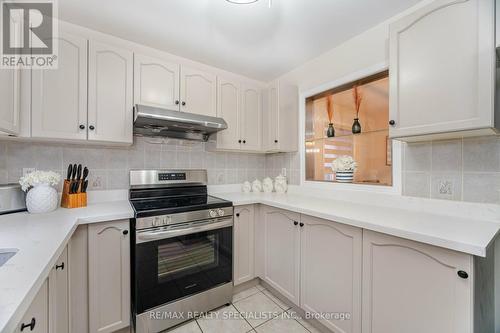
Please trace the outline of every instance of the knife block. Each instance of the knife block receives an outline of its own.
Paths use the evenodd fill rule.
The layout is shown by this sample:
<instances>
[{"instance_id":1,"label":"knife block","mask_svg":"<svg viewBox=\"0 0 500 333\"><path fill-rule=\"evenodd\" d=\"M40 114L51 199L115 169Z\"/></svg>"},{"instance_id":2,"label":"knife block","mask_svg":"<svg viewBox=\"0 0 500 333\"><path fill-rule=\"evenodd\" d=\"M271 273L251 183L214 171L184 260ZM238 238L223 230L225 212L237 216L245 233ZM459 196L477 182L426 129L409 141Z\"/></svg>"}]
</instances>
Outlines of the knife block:
<instances>
[{"instance_id":1,"label":"knife block","mask_svg":"<svg viewBox=\"0 0 500 333\"><path fill-rule=\"evenodd\" d=\"M67 180L64 180L63 190L62 194L61 203L61 207L66 208L78 208L87 206L87 193L80 193L82 192L74 193L69 193L72 182ZM83 182L79 181L78 190L79 192L81 189L82 183Z\"/></svg>"}]
</instances>

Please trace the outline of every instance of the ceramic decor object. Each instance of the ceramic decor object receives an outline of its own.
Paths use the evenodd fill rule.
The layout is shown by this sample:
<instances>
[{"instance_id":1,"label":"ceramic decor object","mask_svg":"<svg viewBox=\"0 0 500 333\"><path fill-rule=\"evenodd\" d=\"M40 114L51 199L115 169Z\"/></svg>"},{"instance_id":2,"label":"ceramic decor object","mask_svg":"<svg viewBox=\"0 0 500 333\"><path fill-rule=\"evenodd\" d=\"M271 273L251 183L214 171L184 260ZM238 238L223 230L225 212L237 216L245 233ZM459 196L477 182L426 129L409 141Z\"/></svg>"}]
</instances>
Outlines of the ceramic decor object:
<instances>
[{"instance_id":1,"label":"ceramic decor object","mask_svg":"<svg viewBox=\"0 0 500 333\"><path fill-rule=\"evenodd\" d=\"M257 193L262 192L262 184L260 180L257 179L253 181L252 186L252 192L256 192Z\"/></svg>"},{"instance_id":2,"label":"ceramic decor object","mask_svg":"<svg viewBox=\"0 0 500 333\"><path fill-rule=\"evenodd\" d=\"M252 186L250 182L249 181L245 181L242 185L242 192L246 193L250 193L252 190Z\"/></svg>"},{"instance_id":3,"label":"ceramic decor object","mask_svg":"<svg viewBox=\"0 0 500 333\"><path fill-rule=\"evenodd\" d=\"M281 193L282 194L287 192L288 187L287 182L287 178L281 174L275 178L275 189L277 193Z\"/></svg>"},{"instance_id":4,"label":"ceramic decor object","mask_svg":"<svg viewBox=\"0 0 500 333\"><path fill-rule=\"evenodd\" d=\"M26 201L26 205L28 212L32 214L47 213L53 211L57 208L58 204L58 196L57 192L54 188L47 184L38 184L33 187L27 192Z\"/></svg>"},{"instance_id":5,"label":"ceramic decor object","mask_svg":"<svg viewBox=\"0 0 500 333\"><path fill-rule=\"evenodd\" d=\"M264 179L262 183L263 191L263 192L268 193L274 192L273 191L274 188L273 181L271 178L268 177Z\"/></svg>"}]
</instances>

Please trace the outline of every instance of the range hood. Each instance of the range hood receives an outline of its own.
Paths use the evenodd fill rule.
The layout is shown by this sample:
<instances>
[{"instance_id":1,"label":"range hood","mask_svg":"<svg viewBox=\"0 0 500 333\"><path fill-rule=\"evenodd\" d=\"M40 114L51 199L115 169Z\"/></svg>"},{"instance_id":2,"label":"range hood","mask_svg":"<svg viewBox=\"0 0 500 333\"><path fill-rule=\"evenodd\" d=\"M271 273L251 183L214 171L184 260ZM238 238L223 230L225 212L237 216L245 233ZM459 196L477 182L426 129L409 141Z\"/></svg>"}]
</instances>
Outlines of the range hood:
<instances>
[{"instance_id":1,"label":"range hood","mask_svg":"<svg viewBox=\"0 0 500 333\"><path fill-rule=\"evenodd\" d=\"M134 112L134 134L142 136L166 137L202 141L207 141L212 134L228 128L227 123L221 118L200 115L172 110L141 105L136 105Z\"/></svg>"}]
</instances>

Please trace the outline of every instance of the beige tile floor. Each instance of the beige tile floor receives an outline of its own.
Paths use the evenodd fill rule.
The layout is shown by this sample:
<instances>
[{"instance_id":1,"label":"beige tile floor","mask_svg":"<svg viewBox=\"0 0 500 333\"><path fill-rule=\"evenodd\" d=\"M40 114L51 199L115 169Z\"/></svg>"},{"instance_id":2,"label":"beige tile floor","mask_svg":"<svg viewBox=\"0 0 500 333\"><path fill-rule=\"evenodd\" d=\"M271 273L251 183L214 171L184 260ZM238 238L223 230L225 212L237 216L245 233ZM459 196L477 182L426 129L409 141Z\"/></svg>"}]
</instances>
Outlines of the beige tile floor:
<instances>
[{"instance_id":1,"label":"beige tile floor","mask_svg":"<svg viewBox=\"0 0 500 333\"><path fill-rule=\"evenodd\" d=\"M258 333L320 333L317 329L301 318L287 305L274 296L260 284L234 295L232 304L207 313L206 315L164 332L173 333L245 333L249 332Z\"/></svg>"}]
</instances>

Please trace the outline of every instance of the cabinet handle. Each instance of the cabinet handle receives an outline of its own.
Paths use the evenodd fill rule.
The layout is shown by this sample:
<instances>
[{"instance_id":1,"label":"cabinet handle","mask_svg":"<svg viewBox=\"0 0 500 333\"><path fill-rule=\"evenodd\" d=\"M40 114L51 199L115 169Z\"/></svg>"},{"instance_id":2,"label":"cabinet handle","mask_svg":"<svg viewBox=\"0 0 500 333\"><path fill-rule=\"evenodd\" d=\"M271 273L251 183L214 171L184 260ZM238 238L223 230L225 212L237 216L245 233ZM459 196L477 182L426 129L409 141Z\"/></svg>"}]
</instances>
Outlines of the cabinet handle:
<instances>
[{"instance_id":1,"label":"cabinet handle","mask_svg":"<svg viewBox=\"0 0 500 333\"><path fill-rule=\"evenodd\" d=\"M185 106L186 104L186 102L184 100L182 103L182 106Z\"/></svg>"},{"instance_id":2,"label":"cabinet handle","mask_svg":"<svg viewBox=\"0 0 500 333\"><path fill-rule=\"evenodd\" d=\"M127 230L123 230L122 234L123 232L123 235L126 235L130 232Z\"/></svg>"},{"instance_id":3,"label":"cabinet handle","mask_svg":"<svg viewBox=\"0 0 500 333\"><path fill-rule=\"evenodd\" d=\"M64 267L65 265L63 261L61 265L56 265L55 268L57 271L59 269L64 270Z\"/></svg>"},{"instance_id":4,"label":"cabinet handle","mask_svg":"<svg viewBox=\"0 0 500 333\"><path fill-rule=\"evenodd\" d=\"M235 216L238 217L240 216L240 213L236 213Z\"/></svg>"},{"instance_id":5,"label":"cabinet handle","mask_svg":"<svg viewBox=\"0 0 500 333\"><path fill-rule=\"evenodd\" d=\"M82 131L83 130L85 129L85 125L81 124L83 125L79 125L79 127Z\"/></svg>"},{"instance_id":6,"label":"cabinet handle","mask_svg":"<svg viewBox=\"0 0 500 333\"><path fill-rule=\"evenodd\" d=\"M457 275L461 278L463 279L467 279L468 277L468 273L464 271L461 270L457 272Z\"/></svg>"},{"instance_id":7,"label":"cabinet handle","mask_svg":"<svg viewBox=\"0 0 500 333\"><path fill-rule=\"evenodd\" d=\"M34 317L33 317L30 323L28 324L24 324L24 322L21 326L20 330L22 331L26 328L30 328L30 332L31 330L32 332L35 327L36 321Z\"/></svg>"},{"instance_id":8,"label":"cabinet handle","mask_svg":"<svg viewBox=\"0 0 500 333\"><path fill-rule=\"evenodd\" d=\"M393 126L397 123L393 120L390 120L389 123L389 125Z\"/></svg>"},{"instance_id":9,"label":"cabinet handle","mask_svg":"<svg viewBox=\"0 0 500 333\"><path fill-rule=\"evenodd\" d=\"M275 143L278 143L278 140L274 140Z\"/></svg>"},{"instance_id":10,"label":"cabinet handle","mask_svg":"<svg viewBox=\"0 0 500 333\"><path fill-rule=\"evenodd\" d=\"M299 222L295 221L293 222L296 227L298 224L298 223Z\"/></svg>"},{"instance_id":11,"label":"cabinet handle","mask_svg":"<svg viewBox=\"0 0 500 333\"><path fill-rule=\"evenodd\" d=\"M93 131L95 128L92 124L91 126L90 124L89 129Z\"/></svg>"},{"instance_id":12,"label":"cabinet handle","mask_svg":"<svg viewBox=\"0 0 500 333\"><path fill-rule=\"evenodd\" d=\"M176 100L175 103L175 105L179 105L179 100Z\"/></svg>"},{"instance_id":13,"label":"cabinet handle","mask_svg":"<svg viewBox=\"0 0 500 333\"><path fill-rule=\"evenodd\" d=\"M304 223L300 223L300 227L303 227L304 225Z\"/></svg>"}]
</instances>

